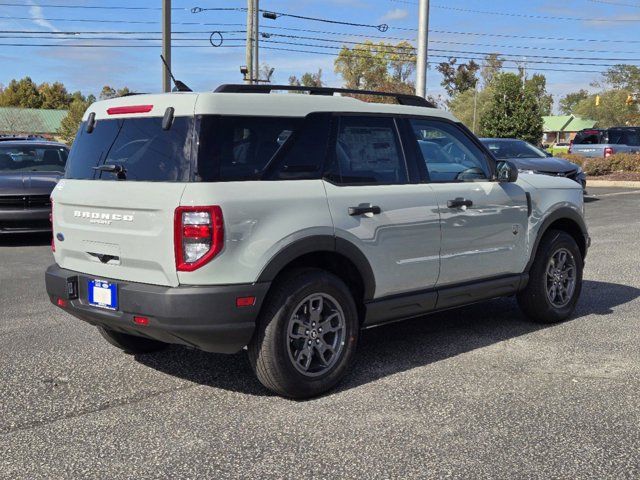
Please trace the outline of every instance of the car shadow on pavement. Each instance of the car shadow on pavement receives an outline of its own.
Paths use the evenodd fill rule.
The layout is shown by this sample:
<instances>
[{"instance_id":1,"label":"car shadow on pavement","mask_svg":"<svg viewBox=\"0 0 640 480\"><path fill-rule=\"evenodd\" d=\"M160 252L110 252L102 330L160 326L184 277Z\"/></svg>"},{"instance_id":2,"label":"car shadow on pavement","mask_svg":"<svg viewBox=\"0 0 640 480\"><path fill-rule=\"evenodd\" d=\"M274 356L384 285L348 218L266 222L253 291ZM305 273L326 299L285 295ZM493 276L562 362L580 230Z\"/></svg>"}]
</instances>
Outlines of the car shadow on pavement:
<instances>
[{"instance_id":1,"label":"car shadow on pavement","mask_svg":"<svg viewBox=\"0 0 640 480\"><path fill-rule=\"evenodd\" d=\"M36 234L6 234L0 235L0 247L20 247L43 246L51 244L51 233L38 233Z\"/></svg>"},{"instance_id":2,"label":"car shadow on pavement","mask_svg":"<svg viewBox=\"0 0 640 480\"><path fill-rule=\"evenodd\" d=\"M335 391L347 390L395 374L449 358L480 348L553 326L536 324L528 321L521 313L514 298L503 298L437 313L368 330L362 332L354 366L351 372ZM254 395L273 395L259 384L250 367L245 352L232 355L213 354L177 346L173 346L165 351L155 354L135 356L137 361L156 370L203 385ZM640 289L624 285L594 281L584 281L582 295L575 312L569 322L576 321L587 315L607 315L617 306L630 302L640 296Z\"/></svg>"}]
</instances>

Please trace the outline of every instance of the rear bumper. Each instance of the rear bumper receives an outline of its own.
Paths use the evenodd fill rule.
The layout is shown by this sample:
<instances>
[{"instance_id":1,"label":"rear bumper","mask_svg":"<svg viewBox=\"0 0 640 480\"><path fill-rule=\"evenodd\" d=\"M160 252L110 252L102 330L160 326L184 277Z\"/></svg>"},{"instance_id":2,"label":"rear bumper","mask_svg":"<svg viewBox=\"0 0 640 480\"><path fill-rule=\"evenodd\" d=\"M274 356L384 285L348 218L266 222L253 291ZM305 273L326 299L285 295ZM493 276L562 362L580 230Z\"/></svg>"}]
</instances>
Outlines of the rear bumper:
<instances>
[{"instance_id":1,"label":"rear bumper","mask_svg":"<svg viewBox=\"0 0 640 480\"><path fill-rule=\"evenodd\" d=\"M51 210L48 206L47 208L19 209L0 209L0 235L14 233L26 233L47 232L51 231L49 216Z\"/></svg>"},{"instance_id":2,"label":"rear bumper","mask_svg":"<svg viewBox=\"0 0 640 480\"><path fill-rule=\"evenodd\" d=\"M150 338L164 342L191 346L208 352L235 353L249 343L253 334L259 310L270 285L266 283L217 286L192 286L168 287L126 282L101 278L106 281L117 284L119 311L113 311L91 306L87 300L88 281L96 278L51 265L45 274L47 294L55 305L60 298L66 300L66 305L63 309L72 315L93 325L105 327L120 332ZM236 298L254 296L256 300L253 306L236 307ZM148 325L141 326L134 323L133 316L142 316L149 319Z\"/></svg>"}]
</instances>

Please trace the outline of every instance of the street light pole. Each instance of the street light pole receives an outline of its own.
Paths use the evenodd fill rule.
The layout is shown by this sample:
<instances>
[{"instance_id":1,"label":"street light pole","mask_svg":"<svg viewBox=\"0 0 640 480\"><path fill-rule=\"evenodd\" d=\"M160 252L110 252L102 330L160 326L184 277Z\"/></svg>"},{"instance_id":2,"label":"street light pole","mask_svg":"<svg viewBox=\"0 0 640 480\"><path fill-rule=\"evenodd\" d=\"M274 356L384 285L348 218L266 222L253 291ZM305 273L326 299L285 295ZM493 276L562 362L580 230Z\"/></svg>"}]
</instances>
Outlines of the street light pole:
<instances>
[{"instance_id":1,"label":"street light pole","mask_svg":"<svg viewBox=\"0 0 640 480\"><path fill-rule=\"evenodd\" d=\"M416 74L416 95L423 97L426 97L427 70L428 62L428 39L429 17L429 0L419 0L419 13L418 44Z\"/></svg>"},{"instance_id":2,"label":"street light pole","mask_svg":"<svg viewBox=\"0 0 640 480\"><path fill-rule=\"evenodd\" d=\"M170 72L171 62L171 0L162 0L162 15L163 19L162 24L162 53L166 63L166 66L163 62L162 84L163 92L171 92L171 86Z\"/></svg>"}]
</instances>

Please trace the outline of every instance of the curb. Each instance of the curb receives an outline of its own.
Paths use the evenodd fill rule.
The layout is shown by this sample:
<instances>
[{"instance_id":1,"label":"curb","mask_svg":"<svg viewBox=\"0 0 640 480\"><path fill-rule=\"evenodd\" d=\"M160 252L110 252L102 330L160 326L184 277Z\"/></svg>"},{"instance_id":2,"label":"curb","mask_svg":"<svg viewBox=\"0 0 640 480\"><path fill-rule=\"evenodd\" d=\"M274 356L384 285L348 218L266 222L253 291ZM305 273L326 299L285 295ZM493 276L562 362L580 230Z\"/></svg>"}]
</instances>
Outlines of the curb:
<instances>
[{"instance_id":1,"label":"curb","mask_svg":"<svg viewBox=\"0 0 640 480\"><path fill-rule=\"evenodd\" d=\"M625 181L603 180L594 180L587 178L587 189L590 187L610 187L633 188L640 188L640 181Z\"/></svg>"}]
</instances>

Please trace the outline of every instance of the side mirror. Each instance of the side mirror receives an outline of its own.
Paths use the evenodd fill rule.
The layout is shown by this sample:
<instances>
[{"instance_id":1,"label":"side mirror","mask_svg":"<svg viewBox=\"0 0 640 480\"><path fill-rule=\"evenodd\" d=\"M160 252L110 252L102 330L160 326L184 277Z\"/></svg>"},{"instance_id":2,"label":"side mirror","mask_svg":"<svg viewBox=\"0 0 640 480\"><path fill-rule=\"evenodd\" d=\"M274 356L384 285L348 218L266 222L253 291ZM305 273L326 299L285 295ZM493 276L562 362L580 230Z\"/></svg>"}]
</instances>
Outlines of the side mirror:
<instances>
[{"instance_id":1,"label":"side mirror","mask_svg":"<svg viewBox=\"0 0 640 480\"><path fill-rule=\"evenodd\" d=\"M546 156L548 157L552 157L554 156L553 153L546 151L545 152Z\"/></svg>"},{"instance_id":2,"label":"side mirror","mask_svg":"<svg viewBox=\"0 0 640 480\"><path fill-rule=\"evenodd\" d=\"M500 161L497 165L497 178L500 183L511 183L516 181L518 177L518 170L517 166L513 163L509 161Z\"/></svg>"}]
</instances>

